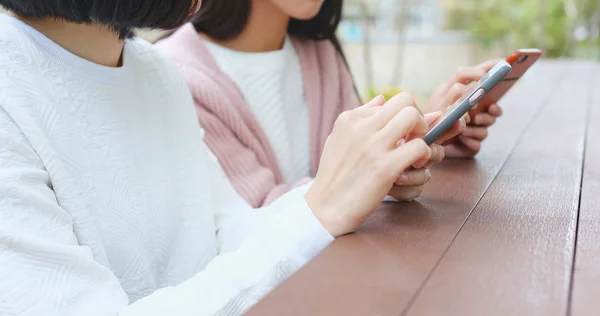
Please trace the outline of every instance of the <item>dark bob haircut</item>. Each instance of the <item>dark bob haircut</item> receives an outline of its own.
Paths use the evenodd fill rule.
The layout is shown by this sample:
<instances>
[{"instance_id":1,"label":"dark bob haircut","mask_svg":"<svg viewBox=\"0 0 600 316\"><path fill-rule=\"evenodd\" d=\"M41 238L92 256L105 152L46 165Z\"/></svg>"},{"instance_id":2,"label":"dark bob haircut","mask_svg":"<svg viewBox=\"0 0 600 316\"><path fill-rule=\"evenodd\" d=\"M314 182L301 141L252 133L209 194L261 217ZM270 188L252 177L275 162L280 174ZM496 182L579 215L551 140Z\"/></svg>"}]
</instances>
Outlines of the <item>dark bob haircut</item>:
<instances>
[{"instance_id":1,"label":"dark bob haircut","mask_svg":"<svg viewBox=\"0 0 600 316\"><path fill-rule=\"evenodd\" d=\"M16 14L31 19L54 18L80 24L99 23L109 26L119 33L121 38L130 36L133 28L173 29L188 21L199 4L199 0L0 0L0 6Z\"/></svg>"},{"instance_id":2,"label":"dark bob haircut","mask_svg":"<svg viewBox=\"0 0 600 316\"><path fill-rule=\"evenodd\" d=\"M234 38L240 34L246 26L251 8L251 0L203 0L202 5L199 11L194 17L192 22L197 32L202 32L214 39L222 41ZM288 27L288 34L295 37L316 40L329 40L343 59L347 67L348 65L336 32L342 17L343 0L325 0L318 14L313 18L309 20L300 20L292 19Z\"/></svg>"}]
</instances>

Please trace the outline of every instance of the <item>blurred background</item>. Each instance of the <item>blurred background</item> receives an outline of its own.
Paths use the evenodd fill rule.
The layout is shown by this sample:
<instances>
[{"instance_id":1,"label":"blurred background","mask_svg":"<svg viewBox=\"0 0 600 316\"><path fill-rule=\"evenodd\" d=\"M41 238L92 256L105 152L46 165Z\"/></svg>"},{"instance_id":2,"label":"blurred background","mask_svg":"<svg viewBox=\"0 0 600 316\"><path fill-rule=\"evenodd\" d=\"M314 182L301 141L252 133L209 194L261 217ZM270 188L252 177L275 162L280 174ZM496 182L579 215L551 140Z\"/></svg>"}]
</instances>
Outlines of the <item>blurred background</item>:
<instances>
[{"instance_id":1,"label":"blurred background","mask_svg":"<svg viewBox=\"0 0 600 316\"><path fill-rule=\"evenodd\" d=\"M422 97L428 96L435 87L449 78L458 66L472 65L491 58L502 58L519 48L541 48L545 58L570 58L600 60L600 0L346 0L343 21L338 32L344 43L348 60L359 88L364 97L388 91L408 90Z\"/></svg>"}]
</instances>

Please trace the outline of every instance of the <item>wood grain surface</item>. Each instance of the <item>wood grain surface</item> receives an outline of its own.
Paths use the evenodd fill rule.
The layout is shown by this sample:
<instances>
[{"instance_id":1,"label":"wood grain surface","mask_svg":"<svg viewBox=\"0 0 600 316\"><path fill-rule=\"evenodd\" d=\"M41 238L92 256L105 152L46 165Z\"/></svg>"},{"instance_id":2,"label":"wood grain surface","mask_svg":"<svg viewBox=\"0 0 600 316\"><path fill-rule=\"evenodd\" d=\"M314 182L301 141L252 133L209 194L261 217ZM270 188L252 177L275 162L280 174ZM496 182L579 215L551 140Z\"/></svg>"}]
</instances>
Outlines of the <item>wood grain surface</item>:
<instances>
[{"instance_id":1,"label":"wood grain surface","mask_svg":"<svg viewBox=\"0 0 600 316\"><path fill-rule=\"evenodd\" d=\"M585 65L562 62L542 62L503 99L505 114L492 129L481 153L475 160L447 160L433 169L433 177L419 202L383 205L356 234L339 238L322 253L269 295L247 314L252 315L487 315L501 314L548 315L566 313L575 238L575 231L585 126L586 103L580 104L590 89L589 81L577 77L576 72L589 79L591 72ZM534 310L534 306L543 306L542 311ZM569 97L573 93L582 93L577 97Z\"/></svg>"},{"instance_id":2,"label":"wood grain surface","mask_svg":"<svg viewBox=\"0 0 600 316\"><path fill-rule=\"evenodd\" d=\"M562 82L525 132L522 139L494 182L472 214L409 311L408 315L538 315L543 316L566 315L568 305L576 230L587 111L590 97L592 72L588 65L571 63Z\"/></svg>"},{"instance_id":3,"label":"wood grain surface","mask_svg":"<svg viewBox=\"0 0 600 316\"><path fill-rule=\"evenodd\" d=\"M589 113L585 161L583 172L582 190L577 241L575 268L573 288L572 309L572 315L600 315L600 65L595 65L592 70L595 75L592 84Z\"/></svg>"}]
</instances>

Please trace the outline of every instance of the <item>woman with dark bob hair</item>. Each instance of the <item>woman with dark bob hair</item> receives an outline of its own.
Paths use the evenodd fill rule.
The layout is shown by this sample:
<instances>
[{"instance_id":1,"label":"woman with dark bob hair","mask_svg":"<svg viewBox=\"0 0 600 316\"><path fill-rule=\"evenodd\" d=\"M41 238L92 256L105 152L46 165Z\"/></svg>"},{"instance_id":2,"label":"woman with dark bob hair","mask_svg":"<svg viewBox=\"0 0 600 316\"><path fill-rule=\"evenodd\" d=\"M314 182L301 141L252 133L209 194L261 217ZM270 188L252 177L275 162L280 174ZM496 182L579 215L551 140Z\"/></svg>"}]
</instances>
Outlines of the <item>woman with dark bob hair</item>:
<instances>
[{"instance_id":1,"label":"woman with dark bob hair","mask_svg":"<svg viewBox=\"0 0 600 316\"><path fill-rule=\"evenodd\" d=\"M185 22L201 5L195 0L0 0L9 15L0 15L0 313L4 315L184 315L239 314L328 245L335 237L353 232L392 190L403 171L421 167L444 152L439 146L429 147L418 137L428 131L428 125L409 94L400 94L388 101L380 97L363 106L340 115L323 150L319 171L313 182L289 192L267 207L253 211L231 186L214 155L202 141L203 132L198 123L191 94L176 68L149 44L130 35L133 28L173 28Z\"/></svg>"},{"instance_id":2,"label":"woman with dark bob hair","mask_svg":"<svg viewBox=\"0 0 600 316\"><path fill-rule=\"evenodd\" d=\"M317 173L324 145L338 115L344 111L358 107L360 103L336 32L342 13L343 0L204 0L203 5L192 21L158 44L174 59L192 91L201 125L206 129L205 141L218 158L235 189L253 208L267 205L292 188L306 182ZM431 120L466 93L470 82L479 80L495 63L489 62L481 65L460 70L454 78L440 87L423 108ZM480 114L466 130L447 147L451 157L473 156L479 149L480 143L487 134L486 129L495 119L493 114L499 114L499 108L493 105L489 112ZM409 200L419 195L430 176L428 169L413 169L404 173L392 197L402 200Z\"/></svg>"}]
</instances>

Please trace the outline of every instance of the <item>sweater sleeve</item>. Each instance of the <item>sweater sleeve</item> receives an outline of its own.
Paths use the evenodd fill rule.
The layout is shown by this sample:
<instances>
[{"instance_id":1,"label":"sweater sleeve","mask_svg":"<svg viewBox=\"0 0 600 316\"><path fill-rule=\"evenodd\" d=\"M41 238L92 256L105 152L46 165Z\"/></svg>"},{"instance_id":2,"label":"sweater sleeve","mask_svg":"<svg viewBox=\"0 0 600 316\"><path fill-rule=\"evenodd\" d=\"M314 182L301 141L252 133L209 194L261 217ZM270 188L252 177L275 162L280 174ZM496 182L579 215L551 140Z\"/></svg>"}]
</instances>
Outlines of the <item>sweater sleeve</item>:
<instances>
[{"instance_id":1,"label":"sweater sleeve","mask_svg":"<svg viewBox=\"0 0 600 316\"><path fill-rule=\"evenodd\" d=\"M310 184L298 188L283 196L270 206L256 210L251 209L245 202L234 193L230 183L226 179L217 159L209 150L209 162L214 173L211 178L216 202L215 219L220 252L202 272L178 286L159 290L152 295L133 304L125 315L208 315L212 314L227 315L237 315L241 314L323 249L334 239L323 227L305 202L304 195Z\"/></svg>"},{"instance_id":2,"label":"sweater sleeve","mask_svg":"<svg viewBox=\"0 0 600 316\"><path fill-rule=\"evenodd\" d=\"M124 315L129 316L238 314L253 304L269 290L324 248L333 239L320 224L304 200L303 193L306 188L299 188L265 210L251 210L229 187L216 162L209 157L199 163L206 163L217 173L207 176L206 182L216 189L214 208L215 218L220 254L213 259L204 270L178 286L161 289L129 306L128 297L110 268L96 261L89 248L78 243L70 214L59 206L53 191L49 175L29 142L7 114L0 109L0 314L8 316L17 315Z\"/></svg>"}]
</instances>

